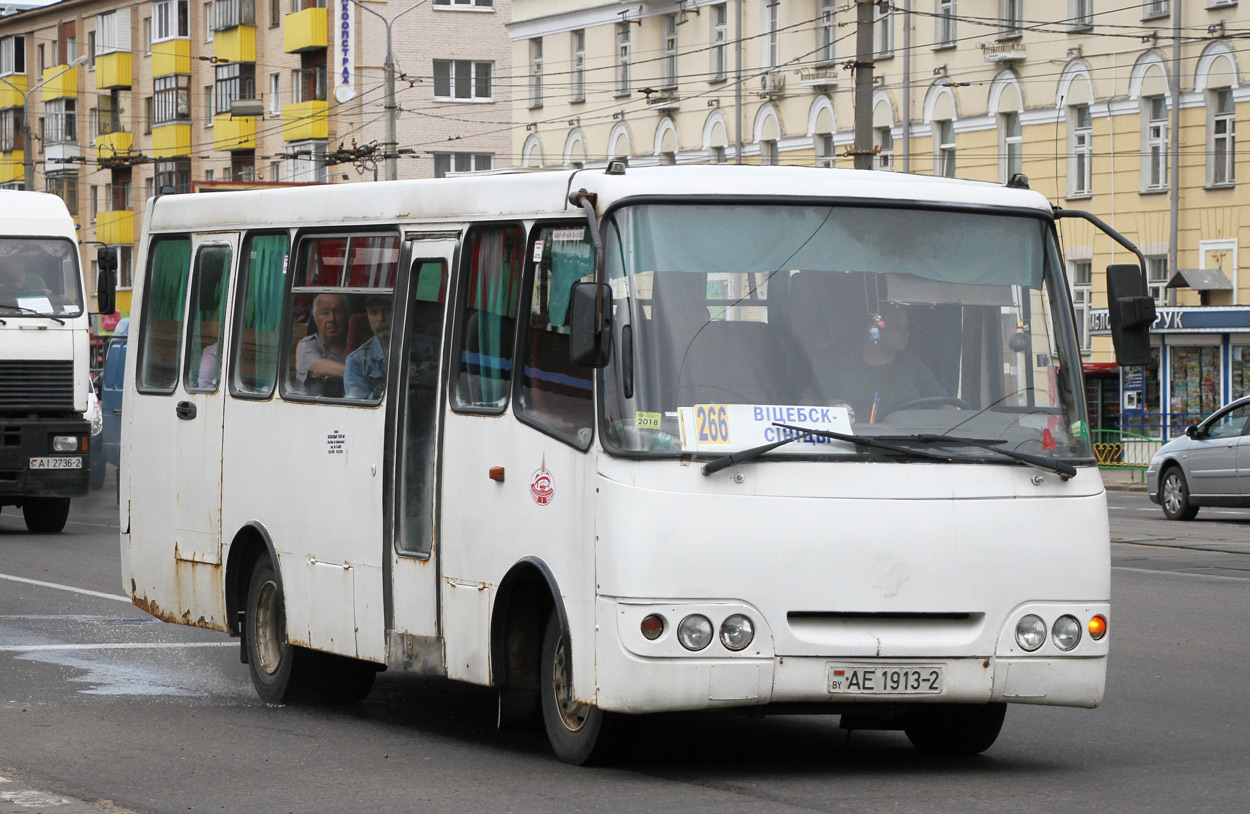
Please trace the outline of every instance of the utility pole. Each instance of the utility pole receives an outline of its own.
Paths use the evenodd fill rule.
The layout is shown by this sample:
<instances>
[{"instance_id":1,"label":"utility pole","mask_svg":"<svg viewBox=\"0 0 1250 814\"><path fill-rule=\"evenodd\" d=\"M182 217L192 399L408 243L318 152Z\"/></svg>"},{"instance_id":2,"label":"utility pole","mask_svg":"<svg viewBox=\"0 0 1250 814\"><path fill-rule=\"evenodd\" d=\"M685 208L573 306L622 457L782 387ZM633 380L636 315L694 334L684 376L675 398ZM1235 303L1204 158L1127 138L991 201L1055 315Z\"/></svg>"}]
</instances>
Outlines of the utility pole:
<instances>
[{"instance_id":1,"label":"utility pole","mask_svg":"<svg viewBox=\"0 0 1250 814\"><path fill-rule=\"evenodd\" d=\"M856 0L857 17L856 40L856 59L853 64L855 76L854 89L854 131L855 139L853 152L855 169L872 169L873 146L872 141L872 101L874 78L873 47L873 22L874 0Z\"/></svg>"},{"instance_id":2,"label":"utility pole","mask_svg":"<svg viewBox=\"0 0 1250 814\"><path fill-rule=\"evenodd\" d=\"M395 98L395 67L392 43L392 25L402 16L424 4L427 0L421 0L388 19L376 11L356 0L351 0L356 6L380 19L384 23L386 35L386 52L384 64L384 140L382 145L385 162L385 180L397 180L398 175L397 166L398 151L397 132L397 120L398 108Z\"/></svg>"}]
</instances>

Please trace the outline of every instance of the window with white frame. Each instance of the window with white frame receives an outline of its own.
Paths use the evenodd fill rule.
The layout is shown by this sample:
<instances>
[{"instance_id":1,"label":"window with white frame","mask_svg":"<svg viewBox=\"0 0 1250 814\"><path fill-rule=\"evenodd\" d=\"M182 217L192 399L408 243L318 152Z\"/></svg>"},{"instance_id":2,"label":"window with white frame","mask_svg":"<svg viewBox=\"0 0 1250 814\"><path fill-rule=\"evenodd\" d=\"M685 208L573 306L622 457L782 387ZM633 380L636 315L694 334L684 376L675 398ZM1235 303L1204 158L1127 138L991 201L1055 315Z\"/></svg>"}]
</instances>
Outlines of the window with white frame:
<instances>
[{"instance_id":1,"label":"window with white frame","mask_svg":"<svg viewBox=\"0 0 1250 814\"><path fill-rule=\"evenodd\" d=\"M678 15L674 14L664 15L662 22L662 30L663 34L661 64L661 87L667 89L676 88L678 81L677 63L678 47L677 33L678 29Z\"/></svg>"},{"instance_id":2,"label":"window with white frame","mask_svg":"<svg viewBox=\"0 0 1250 814\"><path fill-rule=\"evenodd\" d=\"M780 0L764 0L765 9L765 15L763 47L763 67L777 67L780 63L780 29L779 18Z\"/></svg>"},{"instance_id":3,"label":"window with white frame","mask_svg":"<svg viewBox=\"0 0 1250 814\"><path fill-rule=\"evenodd\" d=\"M159 0L153 3L153 20L152 42L158 42L171 39L189 37L189 17L188 0Z\"/></svg>"},{"instance_id":4,"label":"window with white frame","mask_svg":"<svg viewBox=\"0 0 1250 814\"><path fill-rule=\"evenodd\" d=\"M22 114L22 107L0 109L0 152L11 152L15 150L23 149Z\"/></svg>"},{"instance_id":5,"label":"window with white frame","mask_svg":"<svg viewBox=\"0 0 1250 814\"><path fill-rule=\"evenodd\" d=\"M874 5L873 39L874 43L874 58L881 58L891 57L893 53L893 30L894 16L892 8L889 4Z\"/></svg>"},{"instance_id":6,"label":"window with white frame","mask_svg":"<svg viewBox=\"0 0 1250 814\"><path fill-rule=\"evenodd\" d=\"M1170 14L1170 0L1147 0L1142 5L1143 18L1145 19L1163 16Z\"/></svg>"},{"instance_id":7,"label":"window with white frame","mask_svg":"<svg viewBox=\"0 0 1250 814\"><path fill-rule=\"evenodd\" d=\"M835 157L834 134L830 132L828 133L818 133L814 135L814 145L816 157L816 167L833 168L835 165Z\"/></svg>"},{"instance_id":8,"label":"window with white frame","mask_svg":"<svg viewBox=\"0 0 1250 814\"><path fill-rule=\"evenodd\" d=\"M1091 28L1094 22L1093 0L1069 0L1069 22L1072 29L1077 30L1083 30Z\"/></svg>"},{"instance_id":9,"label":"window with white frame","mask_svg":"<svg viewBox=\"0 0 1250 814\"><path fill-rule=\"evenodd\" d=\"M1169 143L1168 108L1164 95L1143 98L1144 122L1144 154L1142 186L1144 191L1160 191L1168 188L1168 159Z\"/></svg>"},{"instance_id":10,"label":"window with white frame","mask_svg":"<svg viewBox=\"0 0 1250 814\"><path fill-rule=\"evenodd\" d=\"M711 45L710 52L711 64L710 69L711 81L720 81L725 79L727 75L727 4L722 3L712 7L710 18L711 24Z\"/></svg>"},{"instance_id":11,"label":"window with white frame","mask_svg":"<svg viewBox=\"0 0 1250 814\"><path fill-rule=\"evenodd\" d=\"M1071 261L1069 270L1073 303L1080 350L1086 354L1091 350L1090 329L1091 325L1090 312L1092 297L1092 262L1088 260Z\"/></svg>"},{"instance_id":12,"label":"window with white frame","mask_svg":"<svg viewBox=\"0 0 1250 814\"><path fill-rule=\"evenodd\" d=\"M530 93L529 108L534 109L543 107L543 41L541 37L529 39L530 75Z\"/></svg>"},{"instance_id":13,"label":"window with white frame","mask_svg":"<svg viewBox=\"0 0 1250 814\"><path fill-rule=\"evenodd\" d=\"M999 0L1000 14L999 39L1012 39L1020 37L1022 33L1023 19L1022 0Z\"/></svg>"},{"instance_id":14,"label":"window with white frame","mask_svg":"<svg viewBox=\"0 0 1250 814\"><path fill-rule=\"evenodd\" d=\"M1168 258L1164 256L1147 256L1146 261L1147 278L1150 294L1158 305L1167 305Z\"/></svg>"},{"instance_id":15,"label":"window with white frame","mask_svg":"<svg viewBox=\"0 0 1250 814\"><path fill-rule=\"evenodd\" d=\"M1207 108L1210 124L1208 130L1209 134L1209 185L1232 185L1235 180L1235 109L1232 90L1228 88L1208 90Z\"/></svg>"},{"instance_id":16,"label":"window with white frame","mask_svg":"<svg viewBox=\"0 0 1250 814\"><path fill-rule=\"evenodd\" d=\"M16 73L22 74L26 73L25 54L25 36L21 35L0 37L0 75L8 75Z\"/></svg>"},{"instance_id":17,"label":"window with white frame","mask_svg":"<svg viewBox=\"0 0 1250 814\"><path fill-rule=\"evenodd\" d=\"M214 94L212 85L206 85L203 89L203 116L202 114L203 127L210 128L214 126Z\"/></svg>"},{"instance_id":18,"label":"window with white frame","mask_svg":"<svg viewBox=\"0 0 1250 814\"><path fill-rule=\"evenodd\" d=\"M935 42L938 47L955 45L956 36L956 0L937 0L935 19L936 25Z\"/></svg>"},{"instance_id":19,"label":"window with white frame","mask_svg":"<svg viewBox=\"0 0 1250 814\"><path fill-rule=\"evenodd\" d=\"M1070 139L1070 150L1068 192L1068 197L1081 196L1092 194L1092 120L1089 105L1075 105L1068 108L1068 116Z\"/></svg>"},{"instance_id":20,"label":"window with white frame","mask_svg":"<svg viewBox=\"0 0 1250 814\"><path fill-rule=\"evenodd\" d=\"M117 11L112 11L97 15L94 55L98 56L120 51L130 51L131 43L129 17L128 13L124 15L124 21Z\"/></svg>"},{"instance_id":21,"label":"window with white frame","mask_svg":"<svg viewBox=\"0 0 1250 814\"><path fill-rule=\"evenodd\" d=\"M572 32L571 41L572 54L571 89L571 102L580 102L585 100L585 69L586 63L585 40L585 29L580 29Z\"/></svg>"},{"instance_id":22,"label":"window with white frame","mask_svg":"<svg viewBox=\"0 0 1250 814\"><path fill-rule=\"evenodd\" d=\"M490 101L492 97L492 79L493 63L486 61L456 60L433 60L434 96L436 100L471 101Z\"/></svg>"},{"instance_id":23,"label":"window with white frame","mask_svg":"<svg viewBox=\"0 0 1250 814\"><path fill-rule=\"evenodd\" d=\"M876 151L874 164L877 169L889 171L894 171L894 150L892 128L888 126L873 128L873 145Z\"/></svg>"},{"instance_id":24,"label":"window with white frame","mask_svg":"<svg viewBox=\"0 0 1250 814\"><path fill-rule=\"evenodd\" d=\"M762 140L760 144L761 164L768 166L776 166L780 165L779 146L777 140Z\"/></svg>"},{"instance_id":25,"label":"window with white frame","mask_svg":"<svg viewBox=\"0 0 1250 814\"><path fill-rule=\"evenodd\" d=\"M44 106L45 116L44 141L49 144L77 142L76 99L63 97L47 101Z\"/></svg>"},{"instance_id":26,"label":"window with white frame","mask_svg":"<svg viewBox=\"0 0 1250 814\"><path fill-rule=\"evenodd\" d=\"M441 178L457 174L486 171L493 168L493 155L484 153L450 152L437 152L433 154L434 164L434 178Z\"/></svg>"},{"instance_id":27,"label":"window with white frame","mask_svg":"<svg viewBox=\"0 0 1250 814\"><path fill-rule=\"evenodd\" d=\"M458 7L462 8L466 7L493 8L493 0L433 0L433 5L436 6L450 7L454 8Z\"/></svg>"},{"instance_id":28,"label":"window with white frame","mask_svg":"<svg viewBox=\"0 0 1250 814\"><path fill-rule=\"evenodd\" d=\"M327 101L327 95L326 82L327 70L325 65L312 65L312 66L292 70L292 101L296 104L313 101ZM436 81L436 94L438 85Z\"/></svg>"},{"instance_id":29,"label":"window with white frame","mask_svg":"<svg viewBox=\"0 0 1250 814\"><path fill-rule=\"evenodd\" d=\"M935 135L936 152L935 159L935 174L942 177L955 177L956 167L956 153L955 130L953 120L938 120L933 123Z\"/></svg>"},{"instance_id":30,"label":"window with white frame","mask_svg":"<svg viewBox=\"0 0 1250 814\"><path fill-rule=\"evenodd\" d=\"M1002 158L1001 182L1005 183L1018 173L1022 173L1022 129L1020 113L1015 111L1000 113L1001 137L1001 147L1000 154Z\"/></svg>"},{"instance_id":31,"label":"window with white frame","mask_svg":"<svg viewBox=\"0 0 1250 814\"><path fill-rule=\"evenodd\" d=\"M835 46L837 37L835 0L821 0L820 7L820 16L817 22L817 46L816 59L818 63L831 63L836 59Z\"/></svg>"},{"instance_id":32,"label":"window with white frame","mask_svg":"<svg viewBox=\"0 0 1250 814\"><path fill-rule=\"evenodd\" d=\"M631 23L627 22L616 23L616 64L615 91L617 95L628 95L630 91Z\"/></svg>"},{"instance_id":33,"label":"window with white frame","mask_svg":"<svg viewBox=\"0 0 1250 814\"><path fill-rule=\"evenodd\" d=\"M294 183L326 183L328 179L328 170L326 162L327 150L327 141L314 140L303 142L293 142L288 147L286 160L285 175L288 181Z\"/></svg>"},{"instance_id":34,"label":"window with white frame","mask_svg":"<svg viewBox=\"0 0 1250 814\"><path fill-rule=\"evenodd\" d=\"M281 73L270 73L269 101L269 109L271 114L277 115L281 114Z\"/></svg>"},{"instance_id":35,"label":"window with white frame","mask_svg":"<svg viewBox=\"0 0 1250 814\"><path fill-rule=\"evenodd\" d=\"M203 5L204 19L204 39L205 43L214 41L215 27L215 15L214 2L210 1Z\"/></svg>"},{"instance_id":36,"label":"window with white frame","mask_svg":"<svg viewBox=\"0 0 1250 814\"><path fill-rule=\"evenodd\" d=\"M215 0L215 13L214 30L223 31L243 25L255 25L254 0Z\"/></svg>"}]
</instances>

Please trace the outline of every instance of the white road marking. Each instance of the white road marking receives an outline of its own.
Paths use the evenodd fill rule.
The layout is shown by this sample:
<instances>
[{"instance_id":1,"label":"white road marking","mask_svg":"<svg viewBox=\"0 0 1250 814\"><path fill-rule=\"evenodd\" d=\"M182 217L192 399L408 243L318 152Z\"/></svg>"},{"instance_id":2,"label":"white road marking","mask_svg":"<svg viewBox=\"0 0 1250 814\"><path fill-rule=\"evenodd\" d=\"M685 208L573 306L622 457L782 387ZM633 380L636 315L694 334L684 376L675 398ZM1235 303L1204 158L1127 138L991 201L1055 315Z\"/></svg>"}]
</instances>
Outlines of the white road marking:
<instances>
[{"instance_id":1,"label":"white road marking","mask_svg":"<svg viewBox=\"0 0 1250 814\"><path fill-rule=\"evenodd\" d=\"M50 588L101 598L124 602L131 605L131 599L125 596L108 594L61 584L29 579L0 573L0 579L21 583Z\"/></svg>"},{"instance_id":2,"label":"white road marking","mask_svg":"<svg viewBox=\"0 0 1250 814\"><path fill-rule=\"evenodd\" d=\"M1250 574L1245 577L1240 577L1211 574L1201 574L1177 571L1120 566L1112 566L1112 570L1124 571L1160 575L1182 576L1202 579L1206 579L1230 581L1250 581Z\"/></svg>"},{"instance_id":3,"label":"white road marking","mask_svg":"<svg viewBox=\"0 0 1250 814\"><path fill-rule=\"evenodd\" d=\"M146 643L109 643L75 644L31 645L14 645L0 646L0 651L15 652L124 649L155 649L201 647L239 647L238 641L228 642L168 642Z\"/></svg>"}]
</instances>

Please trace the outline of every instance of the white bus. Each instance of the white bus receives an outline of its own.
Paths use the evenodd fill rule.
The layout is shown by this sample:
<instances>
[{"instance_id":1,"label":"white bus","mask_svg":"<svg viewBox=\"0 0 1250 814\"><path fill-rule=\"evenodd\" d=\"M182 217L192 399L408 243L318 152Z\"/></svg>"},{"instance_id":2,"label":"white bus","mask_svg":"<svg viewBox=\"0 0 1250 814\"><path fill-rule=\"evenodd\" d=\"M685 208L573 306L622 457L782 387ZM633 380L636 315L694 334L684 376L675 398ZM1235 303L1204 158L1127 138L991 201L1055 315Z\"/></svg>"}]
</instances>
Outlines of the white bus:
<instances>
[{"instance_id":1,"label":"white bus","mask_svg":"<svg viewBox=\"0 0 1250 814\"><path fill-rule=\"evenodd\" d=\"M121 463L121 548L125 588L135 604L162 619L238 635L256 690L267 702L360 700L383 668L434 674L498 688L500 725L544 725L557 756L572 764L618 755L639 713L736 707L838 713L843 726L899 729L926 752L979 753L996 740L1008 702L1093 707L1102 701L1109 639L1109 553L1106 499L1087 432L1079 350L1051 205L1028 189L884 173L760 167L623 168L166 197L149 202L134 301ZM1115 328L1127 344L1144 338L1142 296L1124 296Z\"/></svg>"}]
</instances>

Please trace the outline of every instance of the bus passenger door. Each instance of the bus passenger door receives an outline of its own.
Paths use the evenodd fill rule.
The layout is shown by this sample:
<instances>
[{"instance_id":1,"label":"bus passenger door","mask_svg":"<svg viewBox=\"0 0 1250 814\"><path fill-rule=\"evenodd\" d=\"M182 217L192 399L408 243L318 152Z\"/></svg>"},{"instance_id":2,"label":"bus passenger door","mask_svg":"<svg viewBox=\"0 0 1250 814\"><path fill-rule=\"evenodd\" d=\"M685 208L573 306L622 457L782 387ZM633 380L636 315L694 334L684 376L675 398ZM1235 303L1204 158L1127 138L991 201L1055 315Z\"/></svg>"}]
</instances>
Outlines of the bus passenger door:
<instances>
[{"instance_id":1,"label":"bus passenger door","mask_svg":"<svg viewBox=\"0 0 1250 814\"><path fill-rule=\"evenodd\" d=\"M454 239L414 241L404 310L402 339L395 351L404 364L398 367L398 382L392 379L400 398L390 400L389 437L395 439L394 460L390 507L394 537L387 561L390 571L385 599L388 664L410 670L440 673L442 652L438 626L438 580L437 509L442 378L445 321L449 270L457 245Z\"/></svg>"},{"instance_id":2,"label":"bus passenger door","mask_svg":"<svg viewBox=\"0 0 1250 814\"><path fill-rule=\"evenodd\" d=\"M202 572L201 565L221 566L222 441L225 394L222 372L226 351L225 320L233 257L237 254L238 234L196 235L192 245L192 264L181 367L181 382L174 407L177 418L175 446L176 463L174 475L177 499L173 507L175 523L175 552L180 584L194 584L197 596L217 584Z\"/></svg>"}]
</instances>

